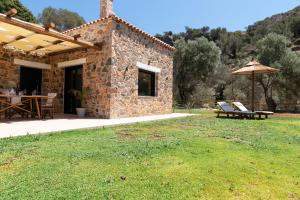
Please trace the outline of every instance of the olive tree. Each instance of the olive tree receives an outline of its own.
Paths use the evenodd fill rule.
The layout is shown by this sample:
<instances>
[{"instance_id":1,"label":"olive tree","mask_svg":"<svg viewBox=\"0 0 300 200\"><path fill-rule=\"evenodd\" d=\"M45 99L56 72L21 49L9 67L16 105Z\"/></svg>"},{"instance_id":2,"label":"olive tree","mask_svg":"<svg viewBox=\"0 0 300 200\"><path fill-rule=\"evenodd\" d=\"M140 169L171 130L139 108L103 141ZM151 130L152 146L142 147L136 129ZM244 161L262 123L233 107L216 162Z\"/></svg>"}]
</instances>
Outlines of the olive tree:
<instances>
[{"instance_id":1,"label":"olive tree","mask_svg":"<svg viewBox=\"0 0 300 200\"><path fill-rule=\"evenodd\" d=\"M84 18L79 15L78 13L70 11L66 9L58 9L50 7L46 7L38 17L38 21L43 24L48 24L52 22L56 25L56 29L60 31L64 31L81 25L85 23L85 22Z\"/></svg>"},{"instance_id":2,"label":"olive tree","mask_svg":"<svg viewBox=\"0 0 300 200\"><path fill-rule=\"evenodd\" d=\"M204 83L209 81L209 77L213 76L216 69L220 66L221 60L221 52L214 42L210 42L207 38L201 37L194 40L190 40L186 41L183 39L176 41L175 45L177 50L176 50L174 58L174 68L175 86L177 87L180 100L182 103L186 104L195 91L200 82Z\"/></svg>"},{"instance_id":3,"label":"olive tree","mask_svg":"<svg viewBox=\"0 0 300 200\"><path fill-rule=\"evenodd\" d=\"M299 57L296 53L291 51L288 47L289 42L287 38L284 36L273 33L266 36L257 43L258 53L258 58L261 63L265 65L280 69L280 73L273 75L263 75L257 78L258 82L262 87L264 92L265 99L269 110L275 110L277 105L273 97L273 91L276 90L280 92L284 90L288 94L292 89L298 87L299 78L294 76L298 73L299 67ZM295 84L297 84L297 86L290 87ZM296 95L296 93L292 92L291 93Z\"/></svg>"}]
</instances>

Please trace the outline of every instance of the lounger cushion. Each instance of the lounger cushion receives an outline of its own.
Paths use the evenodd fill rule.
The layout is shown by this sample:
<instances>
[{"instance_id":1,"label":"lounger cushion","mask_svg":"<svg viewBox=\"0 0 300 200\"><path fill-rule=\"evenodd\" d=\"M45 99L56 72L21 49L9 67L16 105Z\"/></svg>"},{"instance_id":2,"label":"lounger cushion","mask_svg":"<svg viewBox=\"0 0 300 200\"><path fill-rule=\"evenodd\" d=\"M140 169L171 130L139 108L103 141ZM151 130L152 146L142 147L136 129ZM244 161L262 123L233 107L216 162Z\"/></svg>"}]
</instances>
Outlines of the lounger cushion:
<instances>
[{"instance_id":1,"label":"lounger cushion","mask_svg":"<svg viewBox=\"0 0 300 200\"><path fill-rule=\"evenodd\" d=\"M234 105L241 111L245 111L245 112L249 111L242 103L238 102L233 102ZM271 115L275 114L273 112L265 111L255 111L255 114L267 115Z\"/></svg>"},{"instance_id":2,"label":"lounger cushion","mask_svg":"<svg viewBox=\"0 0 300 200\"><path fill-rule=\"evenodd\" d=\"M218 102L218 104L223 111L226 112L234 112L235 111L234 108L233 108L226 102Z\"/></svg>"},{"instance_id":3,"label":"lounger cushion","mask_svg":"<svg viewBox=\"0 0 300 200\"><path fill-rule=\"evenodd\" d=\"M242 103L238 102L233 102L234 105L241 111L248 112L249 111Z\"/></svg>"},{"instance_id":4,"label":"lounger cushion","mask_svg":"<svg viewBox=\"0 0 300 200\"><path fill-rule=\"evenodd\" d=\"M246 110L248 111L236 111L231 105L226 102L218 102L219 107L221 108L225 115L226 114L236 114L241 116L242 115L254 115L257 113L253 112ZM221 112L220 112L218 113L223 113Z\"/></svg>"}]
</instances>

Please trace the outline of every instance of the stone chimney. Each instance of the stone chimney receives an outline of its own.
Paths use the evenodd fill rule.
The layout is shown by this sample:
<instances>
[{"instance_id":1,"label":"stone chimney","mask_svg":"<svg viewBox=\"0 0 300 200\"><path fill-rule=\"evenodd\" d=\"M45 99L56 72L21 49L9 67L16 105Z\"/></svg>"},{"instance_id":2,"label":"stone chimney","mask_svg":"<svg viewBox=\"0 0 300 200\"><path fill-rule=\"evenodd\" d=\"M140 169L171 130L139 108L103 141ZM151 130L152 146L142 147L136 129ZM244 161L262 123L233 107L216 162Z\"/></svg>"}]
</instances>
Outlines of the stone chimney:
<instances>
[{"instance_id":1,"label":"stone chimney","mask_svg":"<svg viewBox=\"0 0 300 200\"><path fill-rule=\"evenodd\" d=\"M115 0L100 0L101 5L100 6L101 11L100 13L100 17L103 18L108 16L112 14L114 14L113 9L113 1Z\"/></svg>"}]
</instances>

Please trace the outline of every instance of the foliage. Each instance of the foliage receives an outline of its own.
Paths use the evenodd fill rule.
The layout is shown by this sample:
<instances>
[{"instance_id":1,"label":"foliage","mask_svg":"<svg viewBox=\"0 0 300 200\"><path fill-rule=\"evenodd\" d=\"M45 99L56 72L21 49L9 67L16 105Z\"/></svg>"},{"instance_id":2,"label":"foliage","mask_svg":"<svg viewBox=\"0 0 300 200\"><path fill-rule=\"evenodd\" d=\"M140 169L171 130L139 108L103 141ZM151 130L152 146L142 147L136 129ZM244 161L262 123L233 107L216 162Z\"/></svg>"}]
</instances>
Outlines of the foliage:
<instances>
[{"instance_id":1,"label":"foliage","mask_svg":"<svg viewBox=\"0 0 300 200\"><path fill-rule=\"evenodd\" d=\"M73 89L68 92L71 93L73 95L79 100L81 105L83 105L84 104L86 99L88 96L89 95L91 94L91 89L87 87L85 88L84 88L81 90L77 90Z\"/></svg>"},{"instance_id":2,"label":"foliage","mask_svg":"<svg viewBox=\"0 0 300 200\"><path fill-rule=\"evenodd\" d=\"M0 139L0 189L1 199L106 199L170 199L174 200L179 199L287 199L291 196L300 197L299 183L300 177L299 159L300 145L300 120L296 116L284 117L276 116L264 121L248 120L216 119L214 113L193 110L196 116L184 118L91 130L83 130L54 134L34 136L28 136L17 138Z\"/></svg>"},{"instance_id":3,"label":"foliage","mask_svg":"<svg viewBox=\"0 0 300 200\"><path fill-rule=\"evenodd\" d=\"M0 3L0 13L5 13L11 9L14 8L18 11L17 15L15 17L22 20L29 22L36 23L37 21L33 14L18 0L1 0Z\"/></svg>"},{"instance_id":4,"label":"foliage","mask_svg":"<svg viewBox=\"0 0 300 200\"><path fill-rule=\"evenodd\" d=\"M13 81L7 81L6 84L3 85L3 89L12 89L17 88L17 83Z\"/></svg>"},{"instance_id":5,"label":"foliage","mask_svg":"<svg viewBox=\"0 0 300 200\"><path fill-rule=\"evenodd\" d=\"M292 20L290 25L291 31L291 32L295 35L293 36L298 38L300 35L300 16L293 18L293 20Z\"/></svg>"},{"instance_id":6,"label":"foliage","mask_svg":"<svg viewBox=\"0 0 300 200\"><path fill-rule=\"evenodd\" d=\"M285 36L276 34L277 33L270 33L262 39L261 40L257 42L258 54L258 58L261 63L265 65L269 66L273 64L285 56L288 49L287 47L289 43L288 39Z\"/></svg>"},{"instance_id":7,"label":"foliage","mask_svg":"<svg viewBox=\"0 0 300 200\"><path fill-rule=\"evenodd\" d=\"M183 39L176 41L176 46L177 50L175 53L174 65L175 81L176 85L178 88L179 94L183 103L187 103L190 95L192 95L200 81L207 81L208 77L212 76L217 68L220 64L220 57L221 53L220 49L216 46L214 42L209 42L206 38L202 37L200 38L186 41Z\"/></svg>"},{"instance_id":8,"label":"foliage","mask_svg":"<svg viewBox=\"0 0 300 200\"><path fill-rule=\"evenodd\" d=\"M296 110L295 105L297 105L297 102L300 98L300 89L299 91L300 83L300 60L299 55L289 50L287 50L286 55L279 60L278 65L280 65L281 70L278 78L276 83L280 89L279 88L278 93L280 101L284 101L288 103L289 105L284 109L287 110Z\"/></svg>"},{"instance_id":9,"label":"foliage","mask_svg":"<svg viewBox=\"0 0 300 200\"><path fill-rule=\"evenodd\" d=\"M236 32L232 33L223 34L220 36L220 40L218 41L219 45L222 50L223 54L227 55L230 59L236 59L243 45L243 36L242 32Z\"/></svg>"},{"instance_id":10,"label":"foliage","mask_svg":"<svg viewBox=\"0 0 300 200\"><path fill-rule=\"evenodd\" d=\"M66 9L58 9L50 7L46 7L38 17L38 21L43 24L48 24L52 22L56 25L56 29L60 31L64 31L81 25L85 23L85 21L83 17L79 16L79 14L75 12L70 11Z\"/></svg>"},{"instance_id":11,"label":"foliage","mask_svg":"<svg viewBox=\"0 0 300 200\"><path fill-rule=\"evenodd\" d=\"M252 38L252 42L254 42L254 43L265 36L270 33L275 33L283 35L291 39L293 38L293 35L291 27L291 22L299 16L300 12L300 6L288 12L272 16L265 19L261 21L255 23L255 24L248 27L247 32Z\"/></svg>"},{"instance_id":12,"label":"foliage","mask_svg":"<svg viewBox=\"0 0 300 200\"><path fill-rule=\"evenodd\" d=\"M167 31L169 32L164 32L164 34L160 35L162 34L158 34L155 36L159 39L172 46L174 46L174 42L175 40L173 36L173 32L171 31Z\"/></svg>"},{"instance_id":13,"label":"foliage","mask_svg":"<svg viewBox=\"0 0 300 200\"><path fill-rule=\"evenodd\" d=\"M244 102L247 100L247 96L250 96L251 93L250 92L249 82L246 77L242 76L237 76L235 77L231 76L231 80L229 81L224 89L224 93L223 95L229 100L238 100L242 102ZM225 100L221 98L220 98L219 100Z\"/></svg>"},{"instance_id":14,"label":"foliage","mask_svg":"<svg viewBox=\"0 0 300 200\"><path fill-rule=\"evenodd\" d=\"M264 90L265 98L267 105L270 110L276 110L276 104L273 98L273 94L276 89L280 93L282 93L282 89L285 88L284 90L286 94L292 94L292 96L297 97L299 92L294 92L295 88L300 87L300 85L297 77L294 76L296 72L300 67L300 63L299 56L288 48L289 41L286 37L274 33L270 33L262 39L257 43L258 51L258 55L259 61L263 64L277 68L281 69L279 76L269 75L265 75L258 78L258 81L261 85ZM279 81L282 84L278 84ZM289 87L293 85L295 87ZM277 88L276 84L277 81Z\"/></svg>"}]
</instances>

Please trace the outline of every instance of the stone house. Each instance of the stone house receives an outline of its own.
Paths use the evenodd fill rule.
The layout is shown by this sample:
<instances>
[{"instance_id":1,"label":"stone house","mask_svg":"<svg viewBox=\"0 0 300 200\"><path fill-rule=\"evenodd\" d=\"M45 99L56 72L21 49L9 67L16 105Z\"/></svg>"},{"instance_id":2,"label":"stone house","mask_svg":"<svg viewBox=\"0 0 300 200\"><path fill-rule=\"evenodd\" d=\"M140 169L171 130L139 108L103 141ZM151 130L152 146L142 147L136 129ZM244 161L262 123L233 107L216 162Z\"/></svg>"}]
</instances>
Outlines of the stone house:
<instances>
[{"instance_id":1,"label":"stone house","mask_svg":"<svg viewBox=\"0 0 300 200\"><path fill-rule=\"evenodd\" d=\"M56 103L56 113L73 113L78 103L68 92L72 89L85 90L90 90L84 103L89 116L100 118L117 118L172 113L173 53L175 49L117 16L112 12L113 0L101 0L101 18L73 29L60 33L48 27L44 28L15 19L7 15L0 15L0 40L2 44L0 48L0 87L9 81L13 81L28 92L35 89L42 94L53 92L58 93L58 99ZM18 36L17 32L22 33Z\"/></svg>"}]
</instances>

